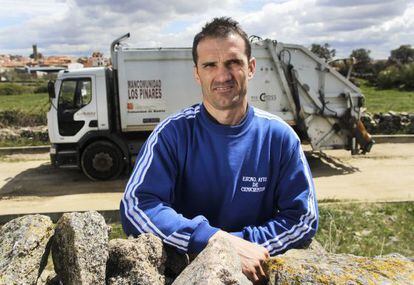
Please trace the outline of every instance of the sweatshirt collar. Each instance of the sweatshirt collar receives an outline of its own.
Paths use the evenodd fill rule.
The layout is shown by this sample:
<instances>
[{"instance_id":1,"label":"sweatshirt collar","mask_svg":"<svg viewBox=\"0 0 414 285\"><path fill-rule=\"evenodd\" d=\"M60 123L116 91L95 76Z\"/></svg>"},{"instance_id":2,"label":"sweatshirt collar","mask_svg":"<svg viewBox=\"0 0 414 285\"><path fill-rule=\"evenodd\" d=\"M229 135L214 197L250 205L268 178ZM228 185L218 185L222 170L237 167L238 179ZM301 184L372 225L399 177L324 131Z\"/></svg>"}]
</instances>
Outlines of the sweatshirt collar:
<instances>
[{"instance_id":1,"label":"sweatshirt collar","mask_svg":"<svg viewBox=\"0 0 414 285\"><path fill-rule=\"evenodd\" d=\"M215 118L210 115L203 104L201 104L200 108L201 120L204 125L210 130L219 134L233 136L237 136L243 134L249 127L254 114L253 108L249 105L248 105L246 113L244 117L240 123L236 125L223 125L219 123Z\"/></svg>"}]
</instances>

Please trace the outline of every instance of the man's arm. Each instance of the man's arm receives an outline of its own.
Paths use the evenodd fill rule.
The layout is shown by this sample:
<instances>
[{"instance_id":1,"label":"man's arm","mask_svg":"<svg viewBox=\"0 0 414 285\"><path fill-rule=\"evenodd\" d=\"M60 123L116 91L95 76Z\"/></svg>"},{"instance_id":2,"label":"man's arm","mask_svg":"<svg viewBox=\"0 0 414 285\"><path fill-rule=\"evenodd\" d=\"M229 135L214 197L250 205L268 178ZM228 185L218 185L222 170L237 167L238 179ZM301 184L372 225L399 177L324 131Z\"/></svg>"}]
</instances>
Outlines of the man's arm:
<instances>
[{"instance_id":1,"label":"man's arm","mask_svg":"<svg viewBox=\"0 0 414 285\"><path fill-rule=\"evenodd\" d=\"M188 219L175 211L171 206L174 200L174 190L177 174L177 155L176 142L174 142L174 132L168 132L167 126L169 122L168 119L156 128L141 149L136 165L126 187L121 203L121 217L124 230L126 234L136 236L142 233L152 233L161 238L164 243L172 245L182 252L199 253L206 245L210 237L218 231L218 229L210 226L208 220L201 215L197 216L192 219Z\"/></svg>"},{"instance_id":2,"label":"man's arm","mask_svg":"<svg viewBox=\"0 0 414 285\"><path fill-rule=\"evenodd\" d=\"M299 140L292 142L293 146L290 151L281 162L281 171L279 177L279 182L277 186L275 206L277 210L275 216L265 223L258 226L246 226L242 231L231 233L234 235L266 248L272 256L282 253L291 248L297 247L309 240L315 235L318 223L318 212L317 205L312 177L309 166L307 162Z\"/></svg>"},{"instance_id":3,"label":"man's arm","mask_svg":"<svg viewBox=\"0 0 414 285\"><path fill-rule=\"evenodd\" d=\"M240 257L242 263L243 273L255 284L261 284L267 279L262 266L264 261L269 258L269 253L273 256L295 247L310 239L316 232L318 221L318 214L313 182L309 167L301 147L298 139L290 152L282 162L279 183L277 189L275 205L278 210L274 217L264 224L259 226L247 226L242 231L229 234L219 230L212 238L220 236L230 241Z\"/></svg>"}]
</instances>

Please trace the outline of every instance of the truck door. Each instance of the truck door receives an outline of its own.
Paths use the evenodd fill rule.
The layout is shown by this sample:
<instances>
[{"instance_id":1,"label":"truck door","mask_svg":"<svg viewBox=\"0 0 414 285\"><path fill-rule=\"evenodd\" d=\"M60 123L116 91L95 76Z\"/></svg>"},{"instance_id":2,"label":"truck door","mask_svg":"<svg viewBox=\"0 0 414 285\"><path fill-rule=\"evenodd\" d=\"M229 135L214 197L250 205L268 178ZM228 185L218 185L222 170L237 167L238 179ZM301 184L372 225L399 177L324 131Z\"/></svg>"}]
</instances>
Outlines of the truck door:
<instances>
[{"instance_id":1,"label":"truck door","mask_svg":"<svg viewBox=\"0 0 414 285\"><path fill-rule=\"evenodd\" d=\"M84 120L74 120L74 114L87 105L91 102L92 98L92 83L91 78L72 78L70 79L66 79L62 81L59 98L57 111L58 119L58 124L59 134L62 136L73 136L77 134L82 128L85 124Z\"/></svg>"}]
</instances>

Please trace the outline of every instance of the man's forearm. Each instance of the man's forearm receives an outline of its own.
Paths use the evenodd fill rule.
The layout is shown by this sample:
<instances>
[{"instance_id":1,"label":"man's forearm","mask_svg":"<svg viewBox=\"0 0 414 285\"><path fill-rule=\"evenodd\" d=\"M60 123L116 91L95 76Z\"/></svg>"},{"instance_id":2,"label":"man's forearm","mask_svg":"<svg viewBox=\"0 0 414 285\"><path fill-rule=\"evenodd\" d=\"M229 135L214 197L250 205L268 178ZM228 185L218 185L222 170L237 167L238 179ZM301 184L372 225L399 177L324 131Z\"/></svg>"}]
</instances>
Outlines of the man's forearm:
<instances>
[{"instance_id":1,"label":"man's forearm","mask_svg":"<svg viewBox=\"0 0 414 285\"><path fill-rule=\"evenodd\" d=\"M231 244L233 248L237 253L240 258L242 266L242 270L246 277L255 284L261 284L267 277L264 271L262 266L265 260L267 260L270 256L266 248L263 247L235 236L224 231L220 230L211 237L210 240L211 241L215 239L223 239L228 240Z\"/></svg>"},{"instance_id":2,"label":"man's forearm","mask_svg":"<svg viewBox=\"0 0 414 285\"><path fill-rule=\"evenodd\" d=\"M162 201L155 200L151 203L145 200L146 207L140 207L139 205L131 206L126 206L127 201L123 200L121 203L121 208L120 210L123 227L126 234L135 236L144 233L151 233L161 238L163 242L177 248L179 251L187 253L199 253L207 244L210 237L219 230L210 226L207 219L200 215L190 219L185 218L170 207L162 205Z\"/></svg>"}]
</instances>

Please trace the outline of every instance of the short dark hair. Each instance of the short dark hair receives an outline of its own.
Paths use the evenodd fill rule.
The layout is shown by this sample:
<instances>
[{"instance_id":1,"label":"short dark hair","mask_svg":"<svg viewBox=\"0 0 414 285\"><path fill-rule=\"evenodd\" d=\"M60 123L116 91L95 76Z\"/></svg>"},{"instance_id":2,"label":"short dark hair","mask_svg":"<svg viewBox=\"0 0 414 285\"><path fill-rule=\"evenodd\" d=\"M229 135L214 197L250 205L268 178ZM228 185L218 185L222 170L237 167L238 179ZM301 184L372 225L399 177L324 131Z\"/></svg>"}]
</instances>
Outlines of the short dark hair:
<instances>
[{"instance_id":1,"label":"short dark hair","mask_svg":"<svg viewBox=\"0 0 414 285\"><path fill-rule=\"evenodd\" d=\"M251 56L251 47L250 42L246 33L241 28L238 22L234 20L229 17L218 17L220 18L215 18L210 22L206 23L200 32L194 37L192 49L192 54L195 65L197 65L198 56L197 51L197 47L200 41L208 37L217 38L224 38L232 34L236 34L240 36L244 40L245 44L245 52L249 60Z\"/></svg>"}]
</instances>

